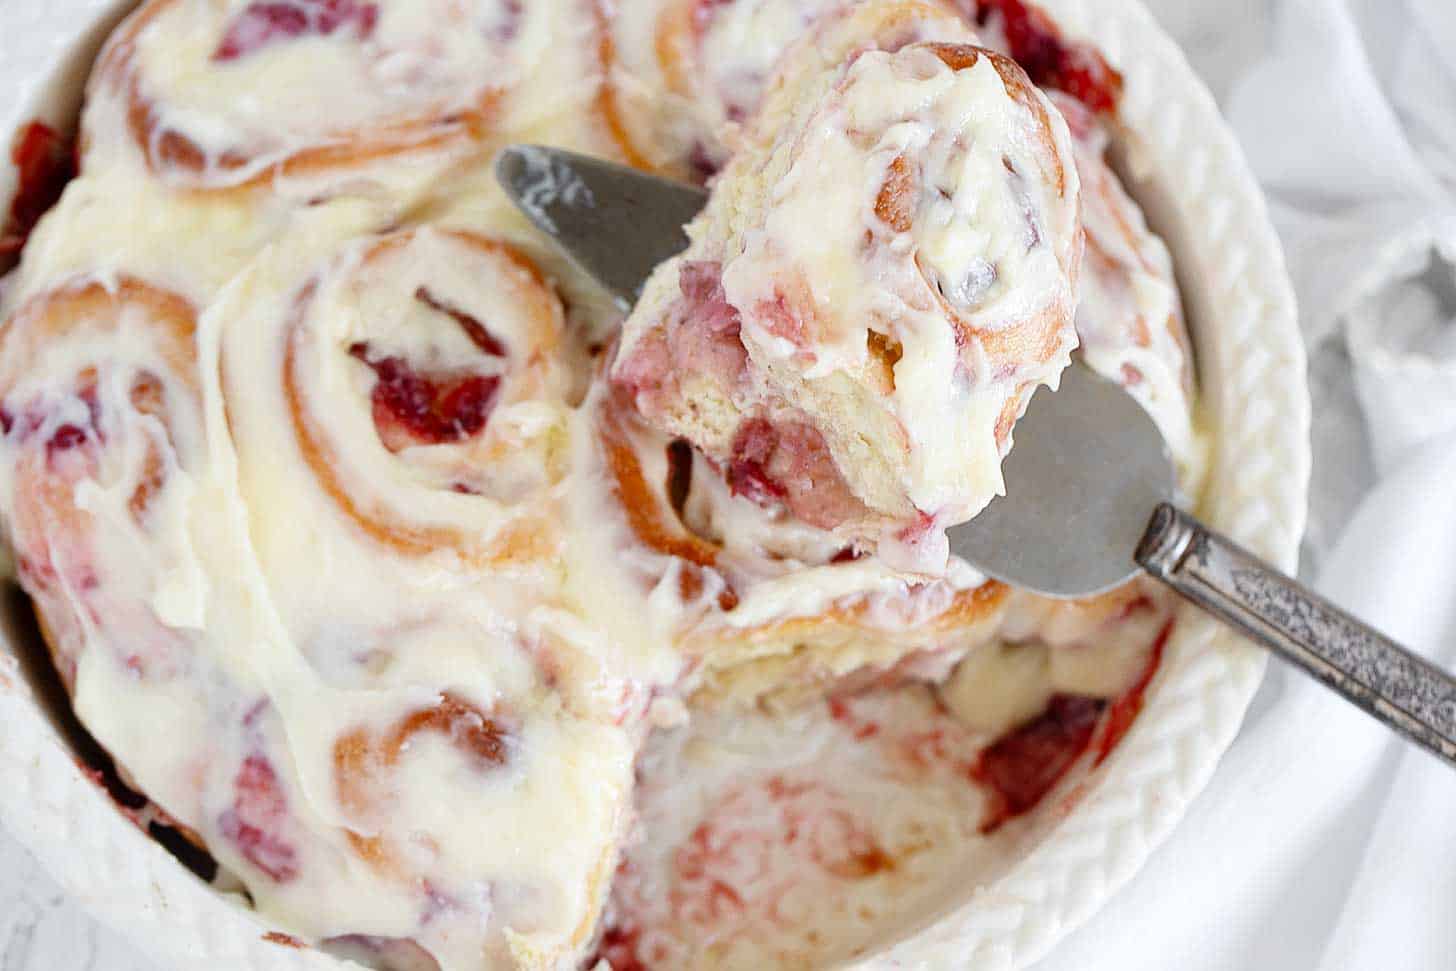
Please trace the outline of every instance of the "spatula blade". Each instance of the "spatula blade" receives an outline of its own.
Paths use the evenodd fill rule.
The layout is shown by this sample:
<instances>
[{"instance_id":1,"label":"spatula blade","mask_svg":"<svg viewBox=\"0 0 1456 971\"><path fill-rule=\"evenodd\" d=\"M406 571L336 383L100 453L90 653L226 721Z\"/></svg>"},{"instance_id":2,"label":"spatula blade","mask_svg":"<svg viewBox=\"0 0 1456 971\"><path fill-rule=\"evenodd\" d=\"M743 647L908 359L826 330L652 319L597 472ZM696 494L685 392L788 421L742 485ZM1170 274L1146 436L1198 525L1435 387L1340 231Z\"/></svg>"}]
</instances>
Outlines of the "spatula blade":
<instances>
[{"instance_id":1,"label":"spatula blade","mask_svg":"<svg viewBox=\"0 0 1456 971\"><path fill-rule=\"evenodd\" d=\"M683 228L708 201L705 189L653 176L621 165L559 149L533 145L513 145L503 149L496 161L496 177L514 203L537 228L552 238L581 269L604 286L625 311L636 301L648 276L657 265L686 248L688 240Z\"/></svg>"},{"instance_id":2,"label":"spatula blade","mask_svg":"<svg viewBox=\"0 0 1456 971\"><path fill-rule=\"evenodd\" d=\"M1014 429L1014 445L1002 466L1006 490L975 518L948 531L951 550L993 578L1059 599L1092 595L1116 587L1141 572L1133 557L1159 502L1172 500L1175 487L1174 467L1162 435L1148 413L1122 388L1076 360L1062 373L1059 390L1040 389Z\"/></svg>"}]
</instances>

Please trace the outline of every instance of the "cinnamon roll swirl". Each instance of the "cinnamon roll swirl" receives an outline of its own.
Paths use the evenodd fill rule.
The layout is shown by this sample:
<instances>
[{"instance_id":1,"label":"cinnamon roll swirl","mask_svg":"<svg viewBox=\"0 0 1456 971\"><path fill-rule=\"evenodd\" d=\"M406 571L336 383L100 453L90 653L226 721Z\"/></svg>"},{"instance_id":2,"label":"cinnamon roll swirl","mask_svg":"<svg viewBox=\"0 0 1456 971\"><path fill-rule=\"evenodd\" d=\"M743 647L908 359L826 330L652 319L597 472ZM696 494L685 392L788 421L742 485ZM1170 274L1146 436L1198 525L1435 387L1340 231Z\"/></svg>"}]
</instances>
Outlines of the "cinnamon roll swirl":
<instances>
[{"instance_id":1,"label":"cinnamon roll swirl","mask_svg":"<svg viewBox=\"0 0 1456 971\"><path fill-rule=\"evenodd\" d=\"M594 1L543 4L500 0L148 0L112 38L94 76L86 127L87 152L110 149L114 140L130 141L152 172L174 186L212 191L286 180L316 191L363 178L372 165L405 158L433 169L479 153L503 132L524 133L558 116L608 127L600 112L605 29Z\"/></svg>"},{"instance_id":2,"label":"cinnamon roll swirl","mask_svg":"<svg viewBox=\"0 0 1456 971\"><path fill-rule=\"evenodd\" d=\"M195 619L186 577L188 552L171 527L188 506L192 473L203 455L202 419L194 341L195 310L187 300L135 278L124 277L111 281L77 278L33 297L14 312L0 336L0 440L4 472L0 478L9 531L23 582L36 600L63 680L74 689L80 656L93 638L117 652L108 661L142 679L168 679L185 670L190 639L181 622Z\"/></svg>"},{"instance_id":3,"label":"cinnamon roll swirl","mask_svg":"<svg viewBox=\"0 0 1456 971\"><path fill-rule=\"evenodd\" d=\"M250 539L282 628L279 650L295 678L302 662L316 691L332 699L320 712L285 708L279 712L306 767L310 808L333 825L323 832L347 865L367 868L346 882L362 897L384 892L398 902L387 930L330 920L289 884L277 891L278 911L310 914L312 936L366 933L418 942L446 966L562 964L587 947L614 863L643 705L638 682L604 665L594 641L571 626L561 599L572 384L560 298L527 257L499 240L459 230L420 228L356 237L354 225L328 222L313 238L262 257L215 306L227 423L237 454L240 500L254 513ZM549 831L562 837L549 848L519 853ZM318 879L342 879L329 867L315 864Z\"/></svg>"},{"instance_id":4,"label":"cinnamon roll swirl","mask_svg":"<svg viewBox=\"0 0 1456 971\"><path fill-rule=\"evenodd\" d=\"M532 263L507 243L463 232L423 229L399 232L353 246L307 282L292 299L284 324L281 385L298 450L323 490L362 533L404 555L424 555L452 549L469 561L499 563L534 558L547 530L509 522L511 507L550 490L565 472L563 426L570 376L564 361L562 303Z\"/></svg>"},{"instance_id":5,"label":"cinnamon roll swirl","mask_svg":"<svg viewBox=\"0 0 1456 971\"><path fill-rule=\"evenodd\" d=\"M706 211L689 227L690 249L657 269L626 325L612 376L649 422L704 451L736 491L877 554L893 566L934 575L945 568L945 528L974 516L1001 488L1000 460L1011 444L1011 428L1038 385L1054 384L1076 341L1072 311L1082 243L1077 174L1064 121L1013 62L999 54L966 45L914 44L893 54L872 49L844 63L816 63L812 40L788 59L745 146L718 180Z\"/></svg>"},{"instance_id":6,"label":"cinnamon roll swirl","mask_svg":"<svg viewBox=\"0 0 1456 971\"><path fill-rule=\"evenodd\" d=\"M589 946L614 865L645 701L639 684L593 659L594 644L560 620L557 505L566 459L568 377L559 298L531 263L505 243L457 230L419 229L353 239L358 223L322 212L315 232L262 256L211 306L203 327L191 302L133 277L74 280L25 301L0 333L0 494L23 574L82 720L133 783L244 882L256 906L305 939L368 938L416 945L447 967L562 965ZM521 858L518 851L549 830L554 844Z\"/></svg>"}]
</instances>

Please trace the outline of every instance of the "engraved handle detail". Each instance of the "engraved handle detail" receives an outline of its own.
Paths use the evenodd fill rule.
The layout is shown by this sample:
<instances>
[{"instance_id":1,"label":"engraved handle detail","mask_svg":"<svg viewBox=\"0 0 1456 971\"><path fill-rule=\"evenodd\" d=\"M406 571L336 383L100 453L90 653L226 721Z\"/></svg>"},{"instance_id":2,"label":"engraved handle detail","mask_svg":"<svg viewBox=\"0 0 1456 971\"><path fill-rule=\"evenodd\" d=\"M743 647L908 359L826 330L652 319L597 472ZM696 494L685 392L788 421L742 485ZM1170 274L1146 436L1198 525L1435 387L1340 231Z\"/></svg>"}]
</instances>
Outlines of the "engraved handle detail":
<instances>
[{"instance_id":1,"label":"engraved handle detail","mask_svg":"<svg viewBox=\"0 0 1456 971\"><path fill-rule=\"evenodd\" d=\"M1161 504L1156 511L1135 557L1143 568L1193 602L1294 663L1378 719L1456 765L1456 683L1449 675L1372 629L1171 505Z\"/></svg>"}]
</instances>

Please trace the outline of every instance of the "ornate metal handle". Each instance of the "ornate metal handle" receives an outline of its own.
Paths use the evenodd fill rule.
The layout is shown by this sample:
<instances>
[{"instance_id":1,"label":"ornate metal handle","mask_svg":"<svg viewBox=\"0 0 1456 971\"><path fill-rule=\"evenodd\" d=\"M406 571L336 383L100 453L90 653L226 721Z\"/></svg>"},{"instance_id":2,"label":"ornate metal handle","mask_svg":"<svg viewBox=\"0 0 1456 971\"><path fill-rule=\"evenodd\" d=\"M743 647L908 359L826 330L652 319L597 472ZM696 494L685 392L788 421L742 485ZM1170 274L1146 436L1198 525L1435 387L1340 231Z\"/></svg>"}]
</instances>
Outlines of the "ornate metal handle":
<instances>
[{"instance_id":1,"label":"ornate metal handle","mask_svg":"<svg viewBox=\"0 0 1456 971\"><path fill-rule=\"evenodd\" d=\"M1456 765L1456 679L1362 623L1171 505L1159 505L1135 556L1143 568L1193 602L1299 666L1367 712L1449 762Z\"/></svg>"}]
</instances>

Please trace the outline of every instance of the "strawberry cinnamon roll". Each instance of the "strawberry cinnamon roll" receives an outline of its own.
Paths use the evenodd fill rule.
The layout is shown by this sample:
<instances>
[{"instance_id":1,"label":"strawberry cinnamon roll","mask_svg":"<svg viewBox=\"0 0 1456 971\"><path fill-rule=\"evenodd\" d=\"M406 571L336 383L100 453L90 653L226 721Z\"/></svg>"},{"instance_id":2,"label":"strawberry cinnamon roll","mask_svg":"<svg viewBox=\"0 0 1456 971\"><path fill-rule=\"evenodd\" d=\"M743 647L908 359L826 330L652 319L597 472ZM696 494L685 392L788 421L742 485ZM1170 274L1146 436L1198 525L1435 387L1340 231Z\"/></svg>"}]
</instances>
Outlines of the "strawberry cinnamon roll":
<instances>
[{"instance_id":1,"label":"strawberry cinnamon roll","mask_svg":"<svg viewBox=\"0 0 1456 971\"><path fill-rule=\"evenodd\" d=\"M149 0L113 37L93 79L86 124L88 153L111 148L118 139L132 142L150 170L171 184L193 189L219 189L279 180L297 180L313 191L322 177L326 188L364 177L367 166L404 157L432 169L481 151L483 141L501 131L523 131L543 120L596 102L601 83L601 27L591 3L529 3L501 0Z\"/></svg>"},{"instance_id":2,"label":"strawberry cinnamon roll","mask_svg":"<svg viewBox=\"0 0 1456 971\"><path fill-rule=\"evenodd\" d=\"M472 233L421 228L365 239L326 259L287 296L271 329L278 343L258 342L256 331L241 331L224 356L224 373L230 397L257 396L257 353L264 347L281 359L266 362L293 448L317 491L358 535L402 556L458 556L466 564L537 566L553 540L536 504L564 476L566 401L571 379L563 343L563 304L528 258L508 244ZM235 408L229 414L237 425L254 420L251 411Z\"/></svg>"},{"instance_id":3,"label":"strawberry cinnamon roll","mask_svg":"<svg viewBox=\"0 0 1456 971\"><path fill-rule=\"evenodd\" d=\"M203 652L208 580L185 523L199 511L198 494L209 464L203 393L195 342L197 311L192 301L137 276L118 274L107 277L74 276L40 290L13 309L0 332L0 504L20 583L33 600L42 635L78 717L115 759L120 779L149 800L132 819L160 821L202 846L202 801L196 779L212 747L209 701L193 689L213 671ZM158 746L158 732L176 733L183 743Z\"/></svg>"},{"instance_id":4,"label":"strawberry cinnamon roll","mask_svg":"<svg viewBox=\"0 0 1456 971\"><path fill-rule=\"evenodd\" d=\"M825 530L899 568L935 575L946 568L945 528L974 516L1001 488L1000 461L1011 445L1011 429L1037 386L1055 383L1075 344L1074 296L1082 243L1078 181L1069 136L1060 115L1007 57L968 45L915 44L892 53L872 49L841 63L815 64L812 41L786 62L745 146L720 177L706 211L689 227L690 249L657 270L626 325L612 376L649 423L700 448L736 492L794 519Z\"/></svg>"},{"instance_id":5,"label":"strawberry cinnamon roll","mask_svg":"<svg viewBox=\"0 0 1456 971\"><path fill-rule=\"evenodd\" d=\"M960 14L936 0L715 0L663 0L625 5L613 20L612 96L629 136L647 161L678 176L700 181L719 170L739 143L743 128L756 112L785 51L808 32L818 33L821 47L832 49L835 60L856 49L894 50L917 41L965 42L973 38Z\"/></svg>"},{"instance_id":6,"label":"strawberry cinnamon roll","mask_svg":"<svg viewBox=\"0 0 1456 971\"><path fill-rule=\"evenodd\" d=\"M106 661L143 679L167 680L186 670L191 636L179 628L196 619L195 563L171 526L187 512L204 446L194 336L196 311L187 300L135 278L121 277L111 281L77 278L33 297L14 312L0 336L0 449L4 456L0 490L21 579L36 600L63 680L74 689L82 656L89 642L103 641L111 651Z\"/></svg>"}]
</instances>

